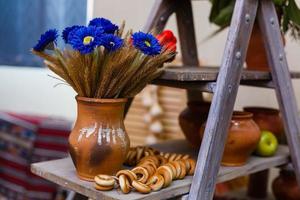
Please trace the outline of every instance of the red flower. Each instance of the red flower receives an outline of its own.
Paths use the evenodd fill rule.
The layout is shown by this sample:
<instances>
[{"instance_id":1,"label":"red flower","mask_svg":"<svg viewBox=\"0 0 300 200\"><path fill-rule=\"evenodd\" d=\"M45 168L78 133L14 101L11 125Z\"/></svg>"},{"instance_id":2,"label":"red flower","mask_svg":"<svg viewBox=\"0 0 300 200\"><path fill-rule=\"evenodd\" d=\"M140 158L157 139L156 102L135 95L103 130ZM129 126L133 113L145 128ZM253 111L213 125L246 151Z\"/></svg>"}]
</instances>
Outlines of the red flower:
<instances>
[{"instance_id":1,"label":"red flower","mask_svg":"<svg viewBox=\"0 0 300 200\"><path fill-rule=\"evenodd\" d=\"M168 50L173 51L175 52L176 50L176 46L177 40L172 31L168 30L166 30L164 31L158 35L157 34L157 38L159 42L164 48Z\"/></svg>"}]
</instances>

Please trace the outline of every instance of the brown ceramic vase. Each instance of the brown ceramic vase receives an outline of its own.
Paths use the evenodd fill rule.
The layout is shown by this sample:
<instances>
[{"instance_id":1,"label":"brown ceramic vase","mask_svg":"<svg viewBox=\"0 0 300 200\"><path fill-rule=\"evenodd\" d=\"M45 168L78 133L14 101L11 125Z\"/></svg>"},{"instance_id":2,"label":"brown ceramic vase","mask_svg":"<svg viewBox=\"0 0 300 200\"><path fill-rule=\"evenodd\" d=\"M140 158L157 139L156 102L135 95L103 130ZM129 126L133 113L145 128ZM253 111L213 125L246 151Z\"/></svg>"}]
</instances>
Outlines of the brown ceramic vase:
<instances>
[{"instance_id":1,"label":"brown ceramic vase","mask_svg":"<svg viewBox=\"0 0 300 200\"><path fill-rule=\"evenodd\" d=\"M266 130L270 131L275 134L278 139L282 139L282 138L284 134L284 130L283 123L279 110L271 108L259 107L245 107L244 110L253 114L253 119L260 128L262 130Z\"/></svg>"},{"instance_id":2,"label":"brown ceramic vase","mask_svg":"<svg viewBox=\"0 0 300 200\"><path fill-rule=\"evenodd\" d=\"M270 71L269 65L268 63L267 56L261 31L257 22L255 22L250 39L246 58L247 69L251 70L262 71ZM282 37L283 41L285 44L285 39L283 34Z\"/></svg>"},{"instance_id":3,"label":"brown ceramic vase","mask_svg":"<svg viewBox=\"0 0 300 200\"><path fill-rule=\"evenodd\" d=\"M180 113L179 118L179 124L188 142L195 148L199 148L201 143L201 136L199 135L199 131L202 125L207 119L210 107L210 103L208 102L190 101L192 102L188 102L187 107Z\"/></svg>"},{"instance_id":4,"label":"brown ceramic vase","mask_svg":"<svg viewBox=\"0 0 300 200\"><path fill-rule=\"evenodd\" d=\"M253 151L254 151L260 139L261 134L259 128L252 118L253 114L248 112L234 111L228 132L228 134L221 165L226 166L240 166L245 164ZM205 123L201 128L200 133L202 139L205 127Z\"/></svg>"},{"instance_id":5,"label":"brown ceramic vase","mask_svg":"<svg viewBox=\"0 0 300 200\"><path fill-rule=\"evenodd\" d=\"M69 137L69 151L76 169L77 175L84 180L93 181L95 175L100 174L113 174L121 168L128 151L130 144L128 136L125 130L123 119L124 119L124 110L127 99L98 99L82 97L76 97L78 110L77 115L77 119L74 127Z\"/></svg>"},{"instance_id":6,"label":"brown ceramic vase","mask_svg":"<svg viewBox=\"0 0 300 200\"><path fill-rule=\"evenodd\" d=\"M280 171L280 175L273 181L272 186L272 190L276 200L300 200L300 187L297 182L296 177L294 172L289 170L284 170L284 169Z\"/></svg>"}]
</instances>

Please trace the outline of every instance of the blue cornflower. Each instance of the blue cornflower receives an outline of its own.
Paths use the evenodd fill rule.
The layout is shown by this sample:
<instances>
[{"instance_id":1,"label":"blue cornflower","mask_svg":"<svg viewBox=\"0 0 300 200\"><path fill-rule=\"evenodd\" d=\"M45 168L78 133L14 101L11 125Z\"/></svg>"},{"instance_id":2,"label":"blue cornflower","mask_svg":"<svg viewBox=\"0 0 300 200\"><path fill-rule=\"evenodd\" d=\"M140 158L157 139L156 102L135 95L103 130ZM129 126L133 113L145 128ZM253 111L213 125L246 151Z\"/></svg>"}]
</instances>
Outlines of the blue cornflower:
<instances>
[{"instance_id":1,"label":"blue cornflower","mask_svg":"<svg viewBox=\"0 0 300 200\"><path fill-rule=\"evenodd\" d=\"M69 34L68 39L68 43L76 50L83 54L91 53L95 48L101 44L101 38L103 34L103 30L100 28L93 26L89 26L91 27L82 27L72 30Z\"/></svg>"},{"instance_id":2,"label":"blue cornflower","mask_svg":"<svg viewBox=\"0 0 300 200\"><path fill-rule=\"evenodd\" d=\"M68 27L65 28L62 33L62 37L66 44L67 42L68 44L68 39L69 33L75 29L77 29L82 27L84 26L75 25L74 26Z\"/></svg>"},{"instance_id":3,"label":"blue cornflower","mask_svg":"<svg viewBox=\"0 0 300 200\"><path fill-rule=\"evenodd\" d=\"M50 29L40 36L40 38L38 42L33 48L35 51L41 51L45 50L48 46L49 45L54 44L52 43L56 44L56 42L58 35L58 31L55 29Z\"/></svg>"},{"instance_id":4,"label":"blue cornflower","mask_svg":"<svg viewBox=\"0 0 300 200\"><path fill-rule=\"evenodd\" d=\"M99 27L103 29L104 33L113 34L117 29L118 31L118 26L114 24L109 20L104 18L96 18L94 19L89 22L89 26L94 26Z\"/></svg>"},{"instance_id":5,"label":"blue cornflower","mask_svg":"<svg viewBox=\"0 0 300 200\"><path fill-rule=\"evenodd\" d=\"M101 38L101 45L105 47L105 49L109 51L110 52L112 52L120 48L123 44L123 39L122 39L119 37L112 34L103 34L103 36Z\"/></svg>"},{"instance_id":6,"label":"blue cornflower","mask_svg":"<svg viewBox=\"0 0 300 200\"><path fill-rule=\"evenodd\" d=\"M141 50L144 54L149 55L156 55L160 53L162 48L158 41L152 34L140 32L139 32L132 34L133 44L137 49Z\"/></svg>"}]
</instances>

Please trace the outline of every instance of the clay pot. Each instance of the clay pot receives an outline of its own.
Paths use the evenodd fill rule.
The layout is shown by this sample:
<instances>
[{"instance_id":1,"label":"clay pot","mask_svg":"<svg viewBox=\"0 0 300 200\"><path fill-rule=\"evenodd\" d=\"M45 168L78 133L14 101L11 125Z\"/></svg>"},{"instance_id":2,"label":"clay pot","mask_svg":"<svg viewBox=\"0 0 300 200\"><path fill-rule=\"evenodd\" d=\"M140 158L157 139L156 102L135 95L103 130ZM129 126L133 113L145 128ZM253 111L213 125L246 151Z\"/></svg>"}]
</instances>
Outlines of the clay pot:
<instances>
[{"instance_id":1,"label":"clay pot","mask_svg":"<svg viewBox=\"0 0 300 200\"><path fill-rule=\"evenodd\" d=\"M210 103L208 102L190 101L192 102L188 102L187 107L180 113L179 118L179 124L186 138L191 145L196 148L199 148L201 143L201 136L199 135L199 131L202 125L206 120L207 119L210 107Z\"/></svg>"},{"instance_id":2,"label":"clay pot","mask_svg":"<svg viewBox=\"0 0 300 200\"><path fill-rule=\"evenodd\" d=\"M280 175L273 181L272 186L272 190L276 200L300 200L300 187L297 182L295 174L293 170L289 170L283 169L280 171Z\"/></svg>"},{"instance_id":3,"label":"clay pot","mask_svg":"<svg viewBox=\"0 0 300 200\"><path fill-rule=\"evenodd\" d=\"M284 134L284 128L283 123L279 110L277 109L262 107L245 107L244 109L245 111L253 113L253 119L260 128L262 130L266 130L270 131L275 134L278 139L282 139L282 138Z\"/></svg>"},{"instance_id":4,"label":"clay pot","mask_svg":"<svg viewBox=\"0 0 300 200\"><path fill-rule=\"evenodd\" d=\"M84 180L93 181L95 175L100 174L107 174L111 175L120 170L125 159L130 145L129 139L125 129L123 120L125 105L128 99L99 99L80 97L76 96L78 110L75 125L69 137L69 150L79 178Z\"/></svg>"},{"instance_id":5,"label":"clay pot","mask_svg":"<svg viewBox=\"0 0 300 200\"><path fill-rule=\"evenodd\" d=\"M250 39L246 58L247 69L251 70L262 71L270 71L269 65L268 63L267 56L261 31L257 22L255 22ZM283 41L285 44L285 39L283 34L282 37Z\"/></svg>"},{"instance_id":6,"label":"clay pot","mask_svg":"<svg viewBox=\"0 0 300 200\"><path fill-rule=\"evenodd\" d=\"M226 142L223 156L222 161L222 166L239 166L244 165L251 154L255 149L260 139L261 134L259 128L252 118L253 114L248 112L234 111L228 132L227 142ZM200 133L202 139L204 133L205 125L202 125Z\"/></svg>"}]
</instances>

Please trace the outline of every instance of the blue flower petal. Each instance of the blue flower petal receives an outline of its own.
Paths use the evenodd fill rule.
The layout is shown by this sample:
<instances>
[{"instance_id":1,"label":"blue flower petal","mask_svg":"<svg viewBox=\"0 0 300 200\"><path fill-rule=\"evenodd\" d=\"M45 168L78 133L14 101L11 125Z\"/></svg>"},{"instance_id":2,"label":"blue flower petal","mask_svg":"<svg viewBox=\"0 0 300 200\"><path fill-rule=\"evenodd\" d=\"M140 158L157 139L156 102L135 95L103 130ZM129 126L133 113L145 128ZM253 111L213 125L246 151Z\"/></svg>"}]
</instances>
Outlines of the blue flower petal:
<instances>
[{"instance_id":1,"label":"blue flower petal","mask_svg":"<svg viewBox=\"0 0 300 200\"><path fill-rule=\"evenodd\" d=\"M65 28L62 33L62 37L66 44L67 42L68 44L68 39L69 33L75 29L77 29L82 27L84 26L75 25L74 26L68 27Z\"/></svg>"},{"instance_id":2,"label":"blue flower petal","mask_svg":"<svg viewBox=\"0 0 300 200\"><path fill-rule=\"evenodd\" d=\"M140 32L139 32L132 34L133 44L134 46L145 54L147 55L151 55L151 56L160 54L162 48L158 41L152 34Z\"/></svg>"},{"instance_id":3,"label":"blue flower petal","mask_svg":"<svg viewBox=\"0 0 300 200\"><path fill-rule=\"evenodd\" d=\"M89 22L89 26L94 26L99 27L103 29L104 33L113 34L117 29L118 31L118 26L114 24L109 20L104 18L96 18L94 19Z\"/></svg>"},{"instance_id":4,"label":"blue flower petal","mask_svg":"<svg viewBox=\"0 0 300 200\"><path fill-rule=\"evenodd\" d=\"M68 38L68 42L74 49L79 51L80 53L85 54L91 53L96 47L101 45L101 38L103 34L103 29L93 26L89 26L91 27L82 27L72 30L69 34Z\"/></svg>"},{"instance_id":5,"label":"blue flower petal","mask_svg":"<svg viewBox=\"0 0 300 200\"><path fill-rule=\"evenodd\" d=\"M110 52L116 51L118 49L123 46L123 39L122 39L119 37L112 34L103 34L103 36L101 38L101 45L105 47L105 49L109 51Z\"/></svg>"},{"instance_id":6,"label":"blue flower petal","mask_svg":"<svg viewBox=\"0 0 300 200\"><path fill-rule=\"evenodd\" d=\"M56 43L56 42L58 35L58 31L55 29L51 29L47 31L43 34L41 36L38 42L33 48L35 51L41 51L45 50L45 49L48 45L52 43Z\"/></svg>"}]
</instances>

